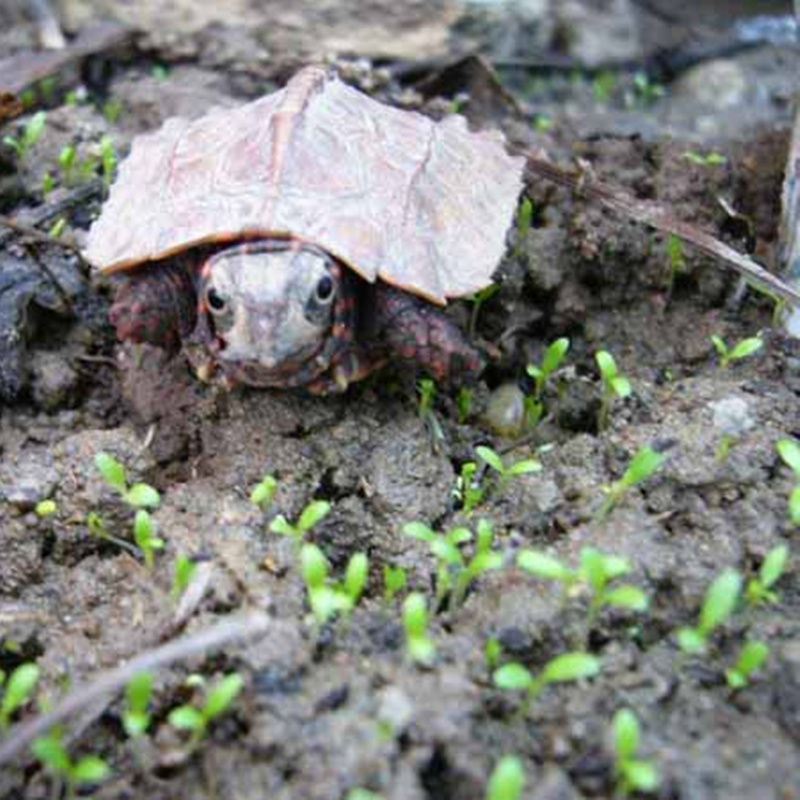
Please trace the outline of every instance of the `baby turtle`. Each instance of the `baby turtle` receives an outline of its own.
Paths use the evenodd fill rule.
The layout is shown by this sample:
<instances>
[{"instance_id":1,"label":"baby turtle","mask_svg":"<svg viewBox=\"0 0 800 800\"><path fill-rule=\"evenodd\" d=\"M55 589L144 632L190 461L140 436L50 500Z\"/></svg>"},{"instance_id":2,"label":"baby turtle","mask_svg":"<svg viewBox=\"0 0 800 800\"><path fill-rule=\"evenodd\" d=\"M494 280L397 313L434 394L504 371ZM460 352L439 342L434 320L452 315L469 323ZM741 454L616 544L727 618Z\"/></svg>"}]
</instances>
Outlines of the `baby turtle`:
<instances>
[{"instance_id":1,"label":"baby turtle","mask_svg":"<svg viewBox=\"0 0 800 800\"><path fill-rule=\"evenodd\" d=\"M296 74L282 90L235 109L214 110L198 120L169 119L158 132L136 138L100 216L89 232L86 257L100 271L123 275L110 316L121 339L183 349L201 379L270 387L305 387L317 394L340 391L393 359L411 359L440 380L481 369L481 358L461 332L436 306L486 287L503 253L506 234L521 188L524 159L508 156L499 132L469 132L462 117L453 115L440 122L375 101L318 67L308 67Z\"/></svg>"}]
</instances>

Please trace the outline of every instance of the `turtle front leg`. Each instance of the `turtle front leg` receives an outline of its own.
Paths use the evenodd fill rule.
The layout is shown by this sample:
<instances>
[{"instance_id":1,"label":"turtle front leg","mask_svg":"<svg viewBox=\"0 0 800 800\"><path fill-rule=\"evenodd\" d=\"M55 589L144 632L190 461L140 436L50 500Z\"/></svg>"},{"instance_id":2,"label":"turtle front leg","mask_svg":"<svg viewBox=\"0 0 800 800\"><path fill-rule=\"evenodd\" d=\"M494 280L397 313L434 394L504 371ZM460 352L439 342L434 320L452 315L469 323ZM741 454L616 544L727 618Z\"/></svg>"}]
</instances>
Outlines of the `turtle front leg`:
<instances>
[{"instance_id":1,"label":"turtle front leg","mask_svg":"<svg viewBox=\"0 0 800 800\"><path fill-rule=\"evenodd\" d=\"M484 360L479 351L468 342L462 331L437 308L419 298L380 283L375 291L375 324L390 355L414 361L440 382L461 381L476 377L484 367Z\"/></svg>"},{"instance_id":2,"label":"turtle front leg","mask_svg":"<svg viewBox=\"0 0 800 800\"><path fill-rule=\"evenodd\" d=\"M152 344L168 350L178 350L182 341L195 327L197 315L197 298L193 271L187 266L179 264L160 264L138 269L126 276L117 291L109 316L120 340Z\"/></svg>"}]
</instances>

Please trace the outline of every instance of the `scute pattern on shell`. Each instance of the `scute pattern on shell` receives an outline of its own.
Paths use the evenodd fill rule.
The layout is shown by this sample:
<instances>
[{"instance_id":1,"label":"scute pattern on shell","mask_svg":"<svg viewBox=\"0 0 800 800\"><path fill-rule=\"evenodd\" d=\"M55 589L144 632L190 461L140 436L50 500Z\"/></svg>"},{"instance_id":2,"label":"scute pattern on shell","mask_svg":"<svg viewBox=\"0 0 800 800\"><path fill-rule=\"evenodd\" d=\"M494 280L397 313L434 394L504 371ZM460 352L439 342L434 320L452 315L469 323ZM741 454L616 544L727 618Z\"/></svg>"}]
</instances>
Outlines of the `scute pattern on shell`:
<instances>
[{"instance_id":1,"label":"scute pattern on shell","mask_svg":"<svg viewBox=\"0 0 800 800\"><path fill-rule=\"evenodd\" d=\"M323 247L371 282L378 278L442 304L446 298L468 295L486 286L505 249L505 237L521 188L523 159L507 155L500 132L470 132L461 116L451 116L437 123L422 115L381 104L316 67L308 67L294 76L284 89L235 109L216 110L193 122L172 118L158 132L136 138L102 213L89 232L86 256L97 268L111 272L159 259L203 242L235 240L243 236L295 236Z\"/></svg>"}]
</instances>

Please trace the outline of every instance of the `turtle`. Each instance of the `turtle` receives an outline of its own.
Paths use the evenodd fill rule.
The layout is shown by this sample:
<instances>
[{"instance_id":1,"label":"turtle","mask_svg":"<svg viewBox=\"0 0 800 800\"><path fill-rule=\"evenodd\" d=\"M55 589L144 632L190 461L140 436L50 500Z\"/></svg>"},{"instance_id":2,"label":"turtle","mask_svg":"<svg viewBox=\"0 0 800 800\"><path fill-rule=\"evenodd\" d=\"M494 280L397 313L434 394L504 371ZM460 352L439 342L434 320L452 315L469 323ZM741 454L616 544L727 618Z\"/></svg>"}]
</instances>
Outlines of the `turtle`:
<instances>
[{"instance_id":1,"label":"turtle","mask_svg":"<svg viewBox=\"0 0 800 800\"><path fill-rule=\"evenodd\" d=\"M199 379L224 385L306 389L316 395L338 392L391 362L410 361L442 382L479 373L484 357L442 309L449 299L468 296L487 286L504 252L506 236L522 188L523 158L509 154L500 131L470 131L460 114L435 121L419 113L389 106L344 83L332 70L312 65L297 72L282 89L235 108L215 109L196 119L169 118L158 131L136 137L88 237L84 254L93 267L118 282L109 317L120 339L184 352Z\"/></svg>"}]
</instances>

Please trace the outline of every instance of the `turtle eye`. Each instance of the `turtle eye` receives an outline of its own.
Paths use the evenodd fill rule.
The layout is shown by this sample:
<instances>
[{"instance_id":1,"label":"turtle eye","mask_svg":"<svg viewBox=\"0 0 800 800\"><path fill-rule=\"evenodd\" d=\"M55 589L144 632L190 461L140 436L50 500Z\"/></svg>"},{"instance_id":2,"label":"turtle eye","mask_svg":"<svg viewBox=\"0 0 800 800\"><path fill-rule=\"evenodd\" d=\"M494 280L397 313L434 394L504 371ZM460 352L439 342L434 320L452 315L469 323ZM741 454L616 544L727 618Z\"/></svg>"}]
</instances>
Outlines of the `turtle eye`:
<instances>
[{"instance_id":1,"label":"turtle eye","mask_svg":"<svg viewBox=\"0 0 800 800\"><path fill-rule=\"evenodd\" d=\"M326 274L318 281L315 291L315 296L317 301L321 303L327 303L332 298L334 287L334 283L332 277Z\"/></svg>"},{"instance_id":2,"label":"turtle eye","mask_svg":"<svg viewBox=\"0 0 800 800\"><path fill-rule=\"evenodd\" d=\"M214 314L221 314L226 310L227 302L225 298L212 286L208 288L206 295L206 301L209 308Z\"/></svg>"}]
</instances>

